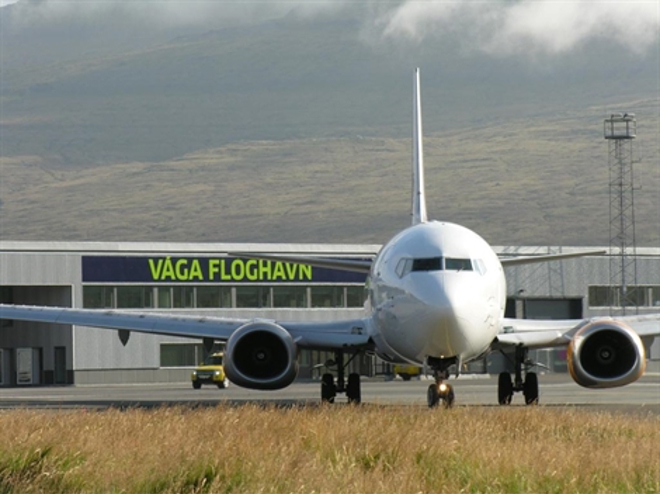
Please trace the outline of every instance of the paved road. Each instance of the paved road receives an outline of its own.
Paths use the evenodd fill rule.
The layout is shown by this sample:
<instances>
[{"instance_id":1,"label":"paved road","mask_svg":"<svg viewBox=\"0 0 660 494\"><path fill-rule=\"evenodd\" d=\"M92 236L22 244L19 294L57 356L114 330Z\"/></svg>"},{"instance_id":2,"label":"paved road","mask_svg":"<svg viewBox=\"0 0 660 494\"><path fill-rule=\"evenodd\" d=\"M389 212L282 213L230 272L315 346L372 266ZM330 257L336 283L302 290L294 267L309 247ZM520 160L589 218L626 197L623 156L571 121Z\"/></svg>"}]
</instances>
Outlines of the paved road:
<instances>
[{"instance_id":1,"label":"paved road","mask_svg":"<svg viewBox=\"0 0 660 494\"><path fill-rule=\"evenodd\" d=\"M0 389L0 408L64 408L149 407L165 405L186 404L197 406L211 406L221 403L241 404L246 403L271 403L277 405L314 405L319 403L320 387L319 382L300 382L283 390L264 392L255 391L232 386L224 390L209 386L194 391L189 384L175 383L171 384L102 386L10 388ZM582 388L574 383L568 375L540 375L540 401L543 406L574 406L589 409L660 415L660 376L645 376L637 382L621 388L594 390ZM371 379L362 381L362 402L372 404L425 406L426 390L430 381L420 380L407 382ZM453 382L457 406L496 406L497 379L493 377L480 377L475 379L463 378ZM521 394L515 394L513 406L523 406L523 399ZM342 397L338 397L338 402L345 401Z\"/></svg>"}]
</instances>

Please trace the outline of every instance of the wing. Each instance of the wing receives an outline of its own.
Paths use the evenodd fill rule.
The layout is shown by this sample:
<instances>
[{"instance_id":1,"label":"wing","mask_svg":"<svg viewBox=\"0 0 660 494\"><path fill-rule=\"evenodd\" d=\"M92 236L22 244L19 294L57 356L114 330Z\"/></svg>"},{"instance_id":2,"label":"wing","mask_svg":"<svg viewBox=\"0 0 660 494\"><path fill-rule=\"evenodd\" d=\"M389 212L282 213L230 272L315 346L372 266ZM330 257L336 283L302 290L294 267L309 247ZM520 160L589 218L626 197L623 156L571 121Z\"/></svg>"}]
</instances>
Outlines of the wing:
<instances>
[{"instance_id":1,"label":"wing","mask_svg":"<svg viewBox=\"0 0 660 494\"><path fill-rule=\"evenodd\" d=\"M499 347L514 345L520 345L531 348L535 348L559 346L567 346L579 330L591 323L599 322L608 323L613 325L622 324L632 329L640 338L647 339L660 335L660 314L624 316L614 318L602 317L578 320L546 320L504 319L502 332L496 338L494 345L495 349Z\"/></svg>"},{"instance_id":2,"label":"wing","mask_svg":"<svg viewBox=\"0 0 660 494\"><path fill-rule=\"evenodd\" d=\"M46 307L17 306L0 304L0 319L8 319L84 326L96 328L138 332L151 334L226 341L238 329L248 324L264 321L259 319L237 319L213 317L207 317L109 310L98 310ZM336 349L348 347L360 347L368 344L368 320L356 319L343 321L315 323L290 322L276 323L290 333L299 348Z\"/></svg>"},{"instance_id":3,"label":"wing","mask_svg":"<svg viewBox=\"0 0 660 494\"><path fill-rule=\"evenodd\" d=\"M545 262L588 256L603 255L608 252L604 250L594 250L592 251L584 251L569 253L564 253L530 256L506 258L500 258L500 261L503 266L509 266Z\"/></svg>"},{"instance_id":4,"label":"wing","mask_svg":"<svg viewBox=\"0 0 660 494\"><path fill-rule=\"evenodd\" d=\"M369 274L373 260L359 260L301 256L279 255L256 253L234 252L230 252L229 255L247 259L259 259L284 262L306 264L318 267L343 270L362 273ZM509 266L554 261L579 257L599 255L604 255L608 251L602 250L596 250L584 251L569 253L561 253L555 254L505 258L501 258L500 261L503 266ZM418 213L413 213L414 217L426 218L425 206L423 206ZM423 202L423 198L418 200Z\"/></svg>"}]
</instances>

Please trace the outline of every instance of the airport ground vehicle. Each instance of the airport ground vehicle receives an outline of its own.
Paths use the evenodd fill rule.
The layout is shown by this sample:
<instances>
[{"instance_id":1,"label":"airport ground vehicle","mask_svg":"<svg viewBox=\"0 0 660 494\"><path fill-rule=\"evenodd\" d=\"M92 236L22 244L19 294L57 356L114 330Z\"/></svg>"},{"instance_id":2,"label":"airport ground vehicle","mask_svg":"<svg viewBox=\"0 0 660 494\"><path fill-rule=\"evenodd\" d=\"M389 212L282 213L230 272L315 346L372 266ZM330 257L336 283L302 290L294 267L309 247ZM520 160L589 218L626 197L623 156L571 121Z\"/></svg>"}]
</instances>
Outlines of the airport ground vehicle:
<instances>
[{"instance_id":1,"label":"airport ground vehicle","mask_svg":"<svg viewBox=\"0 0 660 494\"><path fill-rule=\"evenodd\" d=\"M421 376L421 368L416 366L410 365L394 365L394 373L399 376L405 381L409 381L411 378Z\"/></svg>"},{"instance_id":2,"label":"airport ground vehicle","mask_svg":"<svg viewBox=\"0 0 660 494\"><path fill-rule=\"evenodd\" d=\"M200 389L203 384L216 384L219 389L223 389L228 386L229 382L225 374L223 363L224 353L213 353L206 358L192 373L191 378L193 388Z\"/></svg>"}]
</instances>

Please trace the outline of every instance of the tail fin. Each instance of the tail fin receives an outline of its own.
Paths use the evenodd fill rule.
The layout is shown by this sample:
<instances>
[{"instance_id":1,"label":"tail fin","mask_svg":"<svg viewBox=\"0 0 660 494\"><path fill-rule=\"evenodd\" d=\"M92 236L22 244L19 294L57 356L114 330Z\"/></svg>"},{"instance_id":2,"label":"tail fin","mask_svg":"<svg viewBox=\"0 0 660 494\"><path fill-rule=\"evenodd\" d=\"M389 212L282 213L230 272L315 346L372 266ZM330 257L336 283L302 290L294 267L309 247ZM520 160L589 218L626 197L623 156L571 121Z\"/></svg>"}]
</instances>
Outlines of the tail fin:
<instances>
[{"instance_id":1,"label":"tail fin","mask_svg":"<svg viewBox=\"0 0 660 494\"><path fill-rule=\"evenodd\" d=\"M421 103L420 86L420 71L418 67L415 69L414 92L414 110L413 115L414 119L413 126L413 173L412 196L412 224L415 225L427 222L427 215L425 195L423 160L422 133Z\"/></svg>"}]
</instances>

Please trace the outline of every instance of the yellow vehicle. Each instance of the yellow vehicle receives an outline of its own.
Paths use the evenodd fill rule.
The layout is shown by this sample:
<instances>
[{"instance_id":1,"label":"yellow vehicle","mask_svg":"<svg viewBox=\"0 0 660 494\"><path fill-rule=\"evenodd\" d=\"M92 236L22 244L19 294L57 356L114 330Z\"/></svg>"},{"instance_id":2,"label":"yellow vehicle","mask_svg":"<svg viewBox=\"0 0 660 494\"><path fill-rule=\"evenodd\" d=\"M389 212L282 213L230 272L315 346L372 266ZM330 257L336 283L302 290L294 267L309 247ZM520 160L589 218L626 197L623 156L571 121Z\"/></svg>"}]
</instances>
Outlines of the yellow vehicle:
<instances>
[{"instance_id":1,"label":"yellow vehicle","mask_svg":"<svg viewBox=\"0 0 660 494\"><path fill-rule=\"evenodd\" d=\"M394 373L399 376L405 381L409 381L413 377L418 377L421 373L421 368L416 366L408 365L394 365Z\"/></svg>"},{"instance_id":2,"label":"yellow vehicle","mask_svg":"<svg viewBox=\"0 0 660 494\"><path fill-rule=\"evenodd\" d=\"M223 353L213 353L207 357L207 359L194 370L191 375L192 385L194 389L200 389L203 384L216 384L219 389L223 389L228 386L229 382L225 374L223 366Z\"/></svg>"}]
</instances>

